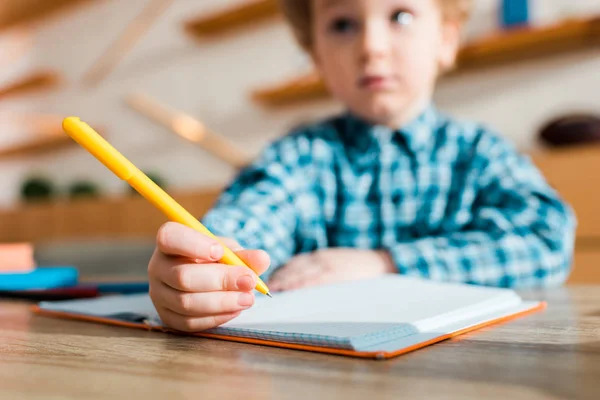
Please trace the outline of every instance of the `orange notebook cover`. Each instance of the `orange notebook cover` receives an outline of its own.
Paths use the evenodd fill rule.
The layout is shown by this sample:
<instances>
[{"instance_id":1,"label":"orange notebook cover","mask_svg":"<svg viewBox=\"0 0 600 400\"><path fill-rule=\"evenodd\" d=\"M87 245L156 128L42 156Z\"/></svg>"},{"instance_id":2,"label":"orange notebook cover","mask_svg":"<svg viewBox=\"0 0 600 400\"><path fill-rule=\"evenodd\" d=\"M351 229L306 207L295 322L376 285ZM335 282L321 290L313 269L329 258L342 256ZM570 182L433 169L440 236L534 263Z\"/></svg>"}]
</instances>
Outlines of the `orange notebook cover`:
<instances>
[{"instance_id":1,"label":"orange notebook cover","mask_svg":"<svg viewBox=\"0 0 600 400\"><path fill-rule=\"evenodd\" d=\"M255 305L235 319L215 329L193 334L173 331L162 324L147 294L105 297L96 299L53 302L43 302L34 308L37 313L51 317L66 318L162 332L180 334L292 349L374 359L388 359L487 326L512 319L545 308L545 302L525 302L513 290L456 284L440 283L395 275L391 275L370 280L315 287L277 294L272 300L258 294Z\"/></svg>"}]
</instances>

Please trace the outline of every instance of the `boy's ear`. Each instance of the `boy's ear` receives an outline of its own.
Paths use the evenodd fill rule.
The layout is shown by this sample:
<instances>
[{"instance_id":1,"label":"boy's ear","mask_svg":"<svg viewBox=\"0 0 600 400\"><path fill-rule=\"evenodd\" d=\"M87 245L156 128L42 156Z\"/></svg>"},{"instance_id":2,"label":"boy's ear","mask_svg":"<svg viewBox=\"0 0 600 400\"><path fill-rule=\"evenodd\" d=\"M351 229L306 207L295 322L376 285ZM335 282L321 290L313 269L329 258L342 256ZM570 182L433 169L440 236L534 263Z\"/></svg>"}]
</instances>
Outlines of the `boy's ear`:
<instances>
[{"instance_id":1,"label":"boy's ear","mask_svg":"<svg viewBox=\"0 0 600 400\"><path fill-rule=\"evenodd\" d=\"M439 66L442 71L446 71L450 69L454 66L459 49L461 39L462 23L455 20L446 20L442 26L442 39L439 57Z\"/></svg>"}]
</instances>

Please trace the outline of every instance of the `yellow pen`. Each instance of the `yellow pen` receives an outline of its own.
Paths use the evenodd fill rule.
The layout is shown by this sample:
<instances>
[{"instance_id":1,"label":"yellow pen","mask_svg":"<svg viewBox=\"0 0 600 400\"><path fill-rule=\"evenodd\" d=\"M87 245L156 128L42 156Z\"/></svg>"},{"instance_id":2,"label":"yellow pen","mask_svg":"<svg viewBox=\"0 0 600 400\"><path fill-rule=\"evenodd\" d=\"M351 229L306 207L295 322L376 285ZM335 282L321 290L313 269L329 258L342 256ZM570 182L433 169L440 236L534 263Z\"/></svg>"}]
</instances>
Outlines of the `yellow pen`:
<instances>
[{"instance_id":1,"label":"yellow pen","mask_svg":"<svg viewBox=\"0 0 600 400\"><path fill-rule=\"evenodd\" d=\"M201 223L127 159L87 124L76 117L68 117L63 120L63 129L70 137L94 156L117 176L129 184L147 200L161 211L172 221L185 225L217 240L224 247L224 256L220 261L225 264L235 266L248 266L231 250L220 241ZM269 289L259 277L255 290L270 297Z\"/></svg>"}]
</instances>

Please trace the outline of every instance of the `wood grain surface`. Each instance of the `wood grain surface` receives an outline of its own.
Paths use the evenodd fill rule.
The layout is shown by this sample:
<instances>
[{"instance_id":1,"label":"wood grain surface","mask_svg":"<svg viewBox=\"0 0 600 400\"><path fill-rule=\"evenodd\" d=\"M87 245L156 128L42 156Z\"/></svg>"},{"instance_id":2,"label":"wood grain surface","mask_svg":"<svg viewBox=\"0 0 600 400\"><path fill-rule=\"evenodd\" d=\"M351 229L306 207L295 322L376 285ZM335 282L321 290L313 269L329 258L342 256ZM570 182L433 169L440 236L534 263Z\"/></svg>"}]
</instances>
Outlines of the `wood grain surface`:
<instances>
[{"instance_id":1,"label":"wood grain surface","mask_svg":"<svg viewBox=\"0 0 600 400\"><path fill-rule=\"evenodd\" d=\"M335 398L352 399L444 398L449 399L597 399L600 392L600 286L589 285L522 293L525 298L548 300L548 308L543 312L462 336L388 361L366 360L179 336L37 316L30 312L28 303L0 302L0 399L118 398L162 399L331 399Z\"/></svg>"}]
</instances>

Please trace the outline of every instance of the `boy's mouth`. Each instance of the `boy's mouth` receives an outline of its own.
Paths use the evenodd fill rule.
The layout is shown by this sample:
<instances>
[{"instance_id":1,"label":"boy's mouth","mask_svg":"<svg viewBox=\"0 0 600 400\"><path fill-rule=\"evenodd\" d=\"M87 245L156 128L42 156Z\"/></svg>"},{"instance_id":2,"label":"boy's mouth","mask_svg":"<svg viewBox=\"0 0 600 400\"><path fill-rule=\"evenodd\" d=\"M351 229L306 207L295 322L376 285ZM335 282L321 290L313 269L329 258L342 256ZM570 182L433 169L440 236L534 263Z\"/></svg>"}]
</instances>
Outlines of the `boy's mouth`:
<instances>
[{"instance_id":1,"label":"boy's mouth","mask_svg":"<svg viewBox=\"0 0 600 400\"><path fill-rule=\"evenodd\" d=\"M365 75L359 79L358 84L359 88L364 89L375 91L386 90L392 89L394 81L391 77L382 75Z\"/></svg>"}]
</instances>

